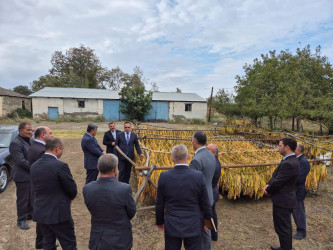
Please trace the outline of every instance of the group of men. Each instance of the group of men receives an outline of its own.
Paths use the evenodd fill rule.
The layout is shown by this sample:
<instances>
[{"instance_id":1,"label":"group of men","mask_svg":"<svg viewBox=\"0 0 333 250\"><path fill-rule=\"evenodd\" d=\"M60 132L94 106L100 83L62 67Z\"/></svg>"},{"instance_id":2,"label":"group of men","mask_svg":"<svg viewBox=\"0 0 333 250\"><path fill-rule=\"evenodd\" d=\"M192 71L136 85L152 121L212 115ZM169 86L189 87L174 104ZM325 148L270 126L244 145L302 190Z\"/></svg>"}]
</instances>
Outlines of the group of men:
<instances>
[{"instance_id":1,"label":"group of men","mask_svg":"<svg viewBox=\"0 0 333 250\"><path fill-rule=\"evenodd\" d=\"M17 207L18 225L20 229L30 229L26 220L33 219L36 223L36 249L57 249L56 238L64 249L76 249L76 240L70 206L77 194L77 187L67 163L58 160L63 154L64 146L61 140L53 137L51 130L46 126L35 128L35 141L31 140L34 131L29 123L24 122L19 125L19 134L9 147L14 160L13 175L17 190ZM158 183L156 205L156 224L158 230L164 230L165 242L165 249L181 249L182 244L188 249L211 249L211 241L217 241L217 219L215 204L219 198L218 183L221 173L221 165L218 158L218 148L214 143L206 146L207 138L203 131L196 131L192 137L192 144L195 154L190 163L188 149L183 145L177 145L172 148L171 159L174 163L174 169L161 173ZM129 183L131 166L127 159L134 160L134 147L138 154L143 157L138 141L137 135L133 133L129 122L125 122L123 133L115 129L115 124L111 122L108 131L104 133L103 144L107 146L106 154L96 141L97 125L89 124L81 143L84 154L84 166L86 170L86 184L83 188L84 201L91 215L91 228L89 249L131 249L133 241L130 221L136 213L136 206ZM299 239L306 237L306 224L304 204L305 190L305 179L311 167L302 153L305 147L291 138L282 138L279 144L279 151L284 157L271 179L264 188L264 192L272 197L274 227L280 241L280 247L272 247L272 249L292 249L292 238L291 213L297 225L297 233L294 238Z\"/></svg>"},{"instance_id":2,"label":"group of men","mask_svg":"<svg viewBox=\"0 0 333 250\"><path fill-rule=\"evenodd\" d=\"M133 161L135 156L134 149L135 148L137 152L143 160L144 157L139 144L137 135L132 131L131 122L124 122L124 131L116 130L115 123L110 121L109 126L109 131L105 132L103 140L103 144L106 145L106 153L112 153L118 156L119 174L118 180L128 184L129 182L132 166L132 164L125 158L128 158ZM98 173L97 164L99 157L105 154L105 152L99 145L95 137L97 133L98 127L97 125L90 123L87 128L87 131L84 135L81 142L81 146L84 153L84 166L86 170L86 184L97 180Z\"/></svg>"}]
</instances>

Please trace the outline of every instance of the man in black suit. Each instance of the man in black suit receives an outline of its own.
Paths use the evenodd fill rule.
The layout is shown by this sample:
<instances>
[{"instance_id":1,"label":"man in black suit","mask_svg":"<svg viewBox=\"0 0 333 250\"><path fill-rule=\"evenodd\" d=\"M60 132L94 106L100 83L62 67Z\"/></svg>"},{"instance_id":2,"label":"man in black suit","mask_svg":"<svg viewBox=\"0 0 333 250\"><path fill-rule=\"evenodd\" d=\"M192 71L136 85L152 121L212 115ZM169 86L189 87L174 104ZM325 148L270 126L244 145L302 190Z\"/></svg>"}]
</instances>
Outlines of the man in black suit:
<instances>
[{"instance_id":1,"label":"man in black suit","mask_svg":"<svg viewBox=\"0 0 333 250\"><path fill-rule=\"evenodd\" d=\"M138 140L138 139L136 134L132 132L131 124L129 122L125 122L124 125L124 131L118 134L115 144L119 147L126 156L132 160L134 160L134 147L142 159L144 158L144 154L143 156ZM130 176L131 172L131 163L124 158L117 150L114 150L114 153L118 156L119 160L119 176L118 180L125 183L129 183Z\"/></svg>"},{"instance_id":2,"label":"man in black suit","mask_svg":"<svg viewBox=\"0 0 333 250\"><path fill-rule=\"evenodd\" d=\"M213 154L208 150L206 146L207 138L206 134L202 131L198 130L193 134L192 139L192 144L194 151L195 149L195 154L192 159L189 165L190 168L201 171L205 178L207 191L211 206L211 209L214 203L213 194L212 181L214 174L216 170L216 160ZM211 249L211 231L203 231L201 245L202 243L202 249L206 250Z\"/></svg>"},{"instance_id":3,"label":"man in black suit","mask_svg":"<svg viewBox=\"0 0 333 250\"><path fill-rule=\"evenodd\" d=\"M296 191L297 203L292 213L295 223L297 227L297 234L293 237L296 239L300 240L306 237L306 215L305 210L304 201L306 194L305 184L307 176L310 170L310 165L308 161L304 155L303 154L304 150L304 146L300 143L298 141L297 146L297 147L295 151L295 154L299 161L300 165L300 173L296 183Z\"/></svg>"},{"instance_id":4,"label":"man in black suit","mask_svg":"<svg viewBox=\"0 0 333 250\"><path fill-rule=\"evenodd\" d=\"M98 159L98 167L100 174L100 178L96 181L89 183L83 187L83 194L85 203L91 215L91 229L89 245L89 249L97 250L122 249L126 250L131 249L133 240L132 235L132 226L130 221L134 216L136 212L136 205L133 199L132 192L129 184L118 182L116 178L118 159L114 154L105 154Z\"/></svg>"},{"instance_id":5,"label":"man in black suit","mask_svg":"<svg viewBox=\"0 0 333 250\"><path fill-rule=\"evenodd\" d=\"M19 228L25 230L30 228L26 221L27 219L31 219L32 213L31 189L30 184L30 165L28 159L28 152L31 146L32 142L31 138L33 134L33 130L30 124L26 122L23 122L18 126L19 134L11 143L9 149L10 153L12 156L14 164L13 165L13 178L15 182L16 186L16 193L17 199L16 203L17 207L17 217L18 215L17 223Z\"/></svg>"},{"instance_id":6,"label":"man in black suit","mask_svg":"<svg viewBox=\"0 0 333 250\"><path fill-rule=\"evenodd\" d=\"M182 241L184 241L185 249L201 250L202 231L209 229L204 226L203 219L211 220L212 214L211 206L206 187L205 178L201 172L190 168L187 164L189 156L186 146L182 145L173 146L171 153L171 158L175 165L174 169L161 173L159 178L156 202L156 223L158 230L165 230L165 249L170 250L181 249Z\"/></svg>"},{"instance_id":7,"label":"man in black suit","mask_svg":"<svg viewBox=\"0 0 333 250\"><path fill-rule=\"evenodd\" d=\"M94 124L90 123L89 125L88 123L87 131L84 135L81 142L81 146L84 153L84 167L86 170L86 184L97 179L98 173L97 166L97 162L99 157L104 154L103 150L99 145L95 137L97 133L98 126Z\"/></svg>"},{"instance_id":8,"label":"man in black suit","mask_svg":"<svg viewBox=\"0 0 333 250\"><path fill-rule=\"evenodd\" d=\"M33 185L33 191L35 196L34 201L33 220L39 224L43 235L43 245L44 249L56 250L56 238L58 239L62 248L68 250L76 249L76 239L74 229L74 223L71 214L71 203L77 194L77 187L67 164L59 160L58 159L62 156L64 148L62 141L58 138L54 138L46 141L45 150L45 154L31 166L31 178Z\"/></svg>"},{"instance_id":9,"label":"man in black suit","mask_svg":"<svg viewBox=\"0 0 333 250\"><path fill-rule=\"evenodd\" d=\"M272 175L272 177L268 183L264 188L264 194L272 196L273 208L273 218L275 230L279 237L280 247L270 247L273 249L281 249L288 250L292 249L292 234L291 215L293 210L296 205L296 198L295 187L299 174L299 162L296 157L294 152L298 143L292 138L282 138L279 143L278 151L283 156L283 159Z\"/></svg>"},{"instance_id":10,"label":"man in black suit","mask_svg":"<svg viewBox=\"0 0 333 250\"><path fill-rule=\"evenodd\" d=\"M52 131L47 127L45 126L41 126L35 129L35 140L31 147L30 148L28 154L28 159L30 166L41 157L45 152L45 148L46 140L52 139L53 138ZM35 243L36 249L42 249L43 247L43 238L39 223L37 223L36 226L36 241ZM34 199L34 195L32 191L31 198L32 196L32 202ZM33 188L31 184L32 190Z\"/></svg>"},{"instance_id":11,"label":"man in black suit","mask_svg":"<svg viewBox=\"0 0 333 250\"><path fill-rule=\"evenodd\" d=\"M114 153L114 149L115 143L117 136L121 131L116 129L115 124L114 122L110 122L109 125L109 131L107 131L105 132L103 140L103 144L107 146L106 151L106 153Z\"/></svg>"},{"instance_id":12,"label":"man in black suit","mask_svg":"<svg viewBox=\"0 0 333 250\"><path fill-rule=\"evenodd\" d=\"M216 229L218 229L217 215L215 206L217 201L219 200L219 190L218 185L221 174L221 164L218 158L218 149L217 145L213 144L209 144L207 147L207 148L214 156L216 160L216 167L212 181L213 195L214 202L212 208L212 213L215 225L216 225ZM217 241L218 237L218 232L213 230L211 232L211 238L213 241Z\"/></svg>"}]
</instances>

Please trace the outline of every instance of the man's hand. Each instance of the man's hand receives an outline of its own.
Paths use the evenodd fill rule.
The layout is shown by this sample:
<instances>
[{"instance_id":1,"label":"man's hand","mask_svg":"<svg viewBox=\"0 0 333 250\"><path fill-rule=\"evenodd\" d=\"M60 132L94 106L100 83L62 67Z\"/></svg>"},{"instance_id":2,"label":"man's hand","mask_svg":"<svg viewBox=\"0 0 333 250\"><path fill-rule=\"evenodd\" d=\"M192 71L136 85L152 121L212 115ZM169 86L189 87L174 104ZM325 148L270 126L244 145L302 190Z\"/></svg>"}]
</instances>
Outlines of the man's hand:
<instances>
[{"instance_id":1,"label":"man's hand","mask_svg":"<svg viewBox=\"0 0 333 250\"><path fill-rule=\"evenodd\" d=\"M268 185L264 186L263 190L265 195L269 196L269 195L266 190L269 185L267 184Z\"/></svg>"},{"instance_id":2,"label":"man's hand","mask_svg":"<svg viewBox=\"0 0 333 250\"><path fill-rule=\"evenodd\" d=\"M112 146L116 145L115 144L115 142L112 142Z\"/></svg>"},{"instance_id":3,"label":"man's hand","mask_svg":"<svg viewBox=\"0 0 333 250\"><path fill-rule=\"evenodd\" d=\"M210 230L208 227L204 226L204 231L209 232Z\"/></svg>"},{"instance_id":4,"label":"man's hand","mask_svg":"<svg viewBox=\"0 0 333 250\"><path fill-rule=\"evenodd\" d=\"M144 156L144 154L140 154L140 158L142 159L146 158Z\"/></svg>"},{"instance_id":5,"label":"man's hand","mask_svg":"<svg viewBox=\"0 0 333 250\"><path fill-rule=\"evenodd\" d=\"M158 232L159 231L163 231L164 229L164 224L160 224L162 225L157 225Z\"/></svg>"}]
</instances>

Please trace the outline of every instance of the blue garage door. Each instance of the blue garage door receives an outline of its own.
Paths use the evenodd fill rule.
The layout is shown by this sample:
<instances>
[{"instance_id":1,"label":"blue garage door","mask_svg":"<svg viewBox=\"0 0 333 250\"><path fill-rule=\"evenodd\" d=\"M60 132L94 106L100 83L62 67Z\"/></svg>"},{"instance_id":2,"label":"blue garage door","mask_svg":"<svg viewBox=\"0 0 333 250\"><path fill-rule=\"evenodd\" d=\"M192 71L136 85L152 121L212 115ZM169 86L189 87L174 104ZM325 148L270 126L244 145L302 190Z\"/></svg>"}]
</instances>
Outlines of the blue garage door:
<instances>
[{"instance_id":1,"label":"blue garage door","mask_svg":"<svg viewBox=\"0 0 333 250\"><path fill-rule=\"evenodd\" d=\"M103 112L104 118L108 121L116 121L125 120L126 118L126 116L124 114L120 113L120 104L121 102L117 100L104 100L103 107Z\"/></svg>"},{"instance_id":2,"label":"blue garage door","mask_svg":"<svg viewBox=\"0 0 333 250\"><path fill-rule=\"evenodd\" d=\"M58 111L58 107L48 107L48 118L51 120L58 118L59 113Z\"/></svg>"},{"instance_id":3,"label":"blue garage door","mask_svg":"<svg viewBox=\"0 0 333 250\"><path fill-rule=\"evenodd\" d=\"M149 114L145 116L145 120L147 121L151 120L168 121L169 117L169 103L167 102L152 102L152 107L149 112Z\"/></svg>"}]
</instances>

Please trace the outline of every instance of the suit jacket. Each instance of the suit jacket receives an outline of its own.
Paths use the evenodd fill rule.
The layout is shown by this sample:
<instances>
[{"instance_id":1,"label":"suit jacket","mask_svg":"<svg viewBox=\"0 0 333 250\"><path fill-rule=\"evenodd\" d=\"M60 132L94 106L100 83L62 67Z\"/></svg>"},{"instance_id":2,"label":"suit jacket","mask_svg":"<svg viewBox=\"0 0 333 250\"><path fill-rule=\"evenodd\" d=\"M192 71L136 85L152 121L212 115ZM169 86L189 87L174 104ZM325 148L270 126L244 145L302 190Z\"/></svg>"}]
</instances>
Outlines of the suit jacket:
<instances>
[{"instance_id":1,"label":"suit jacket","mask_svg":"<svg viewBox=\"0 0 333 250\"><path fill-rule=\"evenodd\" d=\"M296 183L296 192L297 200L304 200L306 195L305 183L306 181L307 176L310 170L310 165L308 161L304 155L300 155L298 158L300 165L300 173Z\"/></svg>"},{"instance_id":2,"label":"suit jacket","mask_svg":"<svg viewBox=\"0 0 333 250\"><path fill-rule=\"evenodd\" d=\"M212 216L212 208L208 197L204 175L200 172L192 169L185 165L178 165L166 172L162 172L159 178L158 185L156 203L156 225L164 225L165 234L171 237L184 238L200 236L203 230L203 217L209 220ZM164 207L166 211L164 216Z\"/></svg>"},{"instance_id":3,"label":"suit jacket","mask_svg":"<svg viewBox=\"0 0 333 250\"><path fill-rule=\"evenodd\" d=\"M30 148L28 152L28 159L30 166L36 161L40 158L42 157L42 156L45 152L45 145L39 142L35 141L34 141Z\"/></svg>"},{"instance_id":4,"label":"suit jacket","mask_svg":"<svg viewBox=\"0 0 333 250\"><path fill-rule=\"evenodd\" d=\"M293 155L283 160L276 169L273 174L269 182L266 190L268 194L272 196L273 205L280 207L287 208L294 208L296 204L296 198L295 187L297 179L299 175L299 168L300 168L298 159Z\"/></svg>"},{"instance_id":5,"label":"suit jacket","mask_svg":"<svg viewBox=\"0 0 333 250\"><path fill-rule=\"evenodd\" d=\"M82 149L84 153L84 168L88 170L97 169L98 158L102 155L103 155L103 150L99 145L95 137L88 135L90 134L85 133L82 139L81 144Z\"/></svg>"},{"instance_id":6,"label":"suit jacket","mask_svg":"<svg viewBox=\"0 0 333 250\"><path fill-rule=\"evenodd\" d=\"M31 178L33 186L33 191L35 195L33 215L33 220L39 223L46 224L57 224L72 219L71 212L71 201L77 196L77 187L67 164L58 160L52 155L45 154L38 160L31 165Z\"/></svg>"},{"instance_id":7,"label":"suit jacket","mask_svg":"<svg viewBox=\"0 0 333 250\"><path fill-rule=\"evenodd\" d=\"M218 184L221 174L221 165L219 160L218 157L215 157L216 161L216 167L212 181L213 195L214 203L218 201L219 199L219 193Z\"/></svg>"},{"instance_id":8,"label":"suit jacket","mask_svg":"<svg viewBox=\"0 0 333 250\"><path fill-rule=\"evenodd\" d=\"M116 141L113 136L110 130L108 131L106 131L103 138L103 145L106 145L107 146L106 151L108 153L113 153L114 151L114 146L111 144ZM116 134L116 138L118 135L118 134L122 131L118 130L115 130Z\"/></svg>"},{"instance_id":9,"label":"suit jacket","mask_svg":"<svg viewBox=\"0 0 333 250\"><path fill-rule=\"evenodd\" d=\"M114 249L131 249L133 240L132 237L132 226L130 221L134 216L136 212L136 205L133 199L132 192L129 184L119 182L114 178L99 178L98 180L87 184L83 187L83 194L85 203L91 215L91 229L89 245L89 249L111 250Z\"/></svg>"},{"instance_id":10,"label":"suit jacket","mask_svg":"<svg viewBox=\"0 0 333 250\"><path fill-rule=\"evenodd\" d=\"M127 145L124 131L120 132L122 133L119 133L116 139L116 144L132 161L134 158L134 147L135 147L138 154L142 154L142 153L138 140L137 135L131 131L130 138L128 145ZM125 160L125 158L116 150L114 150L114 153L117 155L120 160Z\"/></svg>"},{"instance_id":11,"label":"suit jacket","mask_svg":"<svg viewBox=\"0 0 333 250\"><path fill-rule=\"evenodd\" d=\"M213 205L214 201L213 196L212 181L216 168L216 161L214 155L205 147L199 150L194 156L190 163L189 167L198 170L202 172L204 176L206 181L207 189L208 194L211 205Z\"/></svg>"},{"instance_id":12,"label":"suit jacket","mask_svg":"<svg viewBox=\"0 0 333 250\"><path fill-rule=\"evenodd\" d=\"M28 152L30 148L33 141L32 139L26 140L22 137L19 134L11 143L9 149L13 159L13 178L15 182L21 182L30 181L30 165L28 159Z\"/></svg>"}]
</instances>

